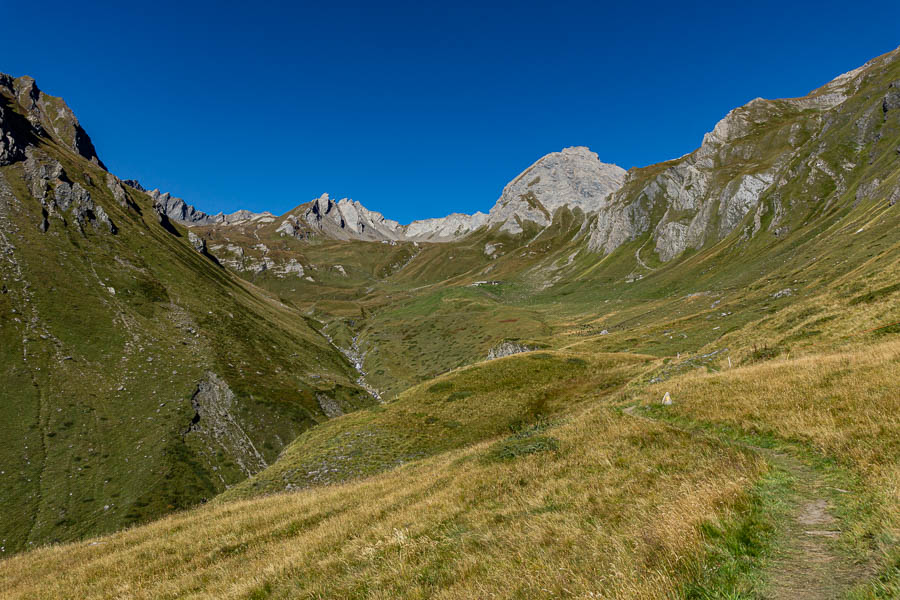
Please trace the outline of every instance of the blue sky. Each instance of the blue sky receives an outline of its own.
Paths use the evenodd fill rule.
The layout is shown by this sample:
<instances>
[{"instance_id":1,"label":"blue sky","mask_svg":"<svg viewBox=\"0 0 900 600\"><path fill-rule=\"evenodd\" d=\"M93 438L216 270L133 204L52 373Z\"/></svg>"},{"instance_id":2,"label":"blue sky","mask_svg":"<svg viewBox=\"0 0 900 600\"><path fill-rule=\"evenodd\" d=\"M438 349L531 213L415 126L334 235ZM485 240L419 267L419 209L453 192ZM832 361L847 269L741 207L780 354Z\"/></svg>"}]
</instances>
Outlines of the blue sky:
<instances>
[{"instance_id":1,"label":"blue sky","mask_svg":"<svg viewBox=\"0 0 900 600\"><path fill-rule=\"evenodd\" d=\"M4 43L0 71L35 77L43 91L66 98L91 136L102 159L115 174L175 193L208 212L250 209L281 213L326 191L334 197L349 196L400 221L490 209L506 182L542 155L571 145L588 145L605 161L627 167L651 164L688 153L727 111L755 97L800 96L830 79L900 45L900 5L889 2L773 2L733 3L478 2L197 2L43 2L38 11L30 3L4 1Z\"/></svg>"}]
</instances>

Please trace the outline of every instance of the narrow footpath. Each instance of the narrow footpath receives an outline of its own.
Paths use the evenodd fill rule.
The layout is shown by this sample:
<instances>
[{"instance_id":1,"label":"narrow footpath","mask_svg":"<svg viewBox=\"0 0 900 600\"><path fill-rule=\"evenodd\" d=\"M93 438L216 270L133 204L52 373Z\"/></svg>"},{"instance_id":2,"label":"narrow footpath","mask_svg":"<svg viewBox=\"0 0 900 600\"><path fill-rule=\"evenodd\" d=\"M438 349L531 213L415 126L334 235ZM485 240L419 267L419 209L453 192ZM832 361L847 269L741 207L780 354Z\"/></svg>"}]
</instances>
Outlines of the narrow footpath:
<instances>
[{"instance_id":1,"label":"narrow footpath","mask_svg":"<svg viewBox=\"0 0 900 600\"><path fill-rule=\"evenodd\" d=\"M837 494L850 493L829 486L824 475L813 466L791 454L718 437L699 430L693 430L637 413L638 406L629 406L622 411L629 416L659 424L699 437L705 437L734 444L758 453L774 468L787 474L791 481L790 494L785 499L788 507L785 517L778 523L773 555L762 576L766 583L765 598L772 600L836 600L842 598L851 587L866 580L866 569L854 563L837 549L836 542L841 533L841 522L834 512L833 497Z\"/></svg>"}]
</instances>

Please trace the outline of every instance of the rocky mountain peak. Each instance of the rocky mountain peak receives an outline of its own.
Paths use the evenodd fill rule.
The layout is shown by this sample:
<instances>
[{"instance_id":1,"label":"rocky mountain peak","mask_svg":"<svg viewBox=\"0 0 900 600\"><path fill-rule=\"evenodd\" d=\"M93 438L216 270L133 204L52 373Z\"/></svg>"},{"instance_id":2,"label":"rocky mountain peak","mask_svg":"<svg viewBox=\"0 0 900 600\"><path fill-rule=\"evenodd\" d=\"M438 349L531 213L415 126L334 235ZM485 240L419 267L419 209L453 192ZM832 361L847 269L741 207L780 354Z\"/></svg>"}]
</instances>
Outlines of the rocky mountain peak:
<instances>
[{"instance_id":1,"label":"rocky mountain peak","mask_svg":"<svg viewBox=\"0 0 900 600\"><path fill-rule=\"evenodd\" d=\"M585 212L595 212L601 209L610 195L622 186L627 171L616 165L601 162L597 154L584 146L565 148L561 151L548 154L541 158L506 185L499 199L490 212L488 220L489 225L499 225L501 231L517 234L522 231L522 222L530 221L544 227L552 222L553 213L561 207L578 208Z\"/></svg>"},{"instance_id":2,"label":"rocky mountain peak","mask_svg":"<svg viewBox=\"0 0 900 600\"><path fill-rule=\"evenodd\" d=\"M898 115L891 113L893 83L900 84L896 62L900 55L900 48L836 78L804 97L770 100L758 98L730 111L704 138L698 150L660 166L632 171L624 185L611 199L592 226L588 247L609 254L625 243L649 234L646 244L664 262L740 230L743 241L764 232L780 239L791 231L792 214L815 215L833 205L856 186L858 198L890 193L882 180L864 174L868 166L877 164L875 145L885 136L884 127L893 127ZM837 123L852 123L852 137L840 133Z\"/></svg>"},{"instance_id":3,"label":"rocky mountain peak","mask_svg":"<svg viewBox=\"0 0 900 600\"><path fill-rule=\"evenodd\" d=\"M246 210L239 210L229 214L219 213L211 215L197 209L192 205L187 204L182 198L174 197L169 192L162 193L157 188L147 193L154 202L154 206L160 215L164 215L172 220L187 226L228 225L243 223L249 221L264 223L269 223L275 220L274 214L267 212L257 213ZM135 187L129 183L134 180L128 180L123 182Z\"/></svg>"},{"instance_id":4,"label":"rocky mountain peak","mask_svg":"<svg viewBox=\"0 0 900 600\"><path fill-rule=\"evenodd\" d=\"M380 213L368 210L360 203L344 197L335 203L326 192L308 204L305 209L301 207L293 212L300 213L299 222L296 216L285 218L292 232L303 228L301 221L318 231L336 239L387 240L403 240L403 229L398 222L387 219ZM282 225L287 232L288 228Z\"/></svg>"},{"instance_id":5,"label":"rocky mountain peak","mask_svg":"<svg viewBox=\"0 0 900 600\"><path fill-rule=\"evenodd\" d=\"M26 76L17 78L4 74L0 74L0 96L3 96L6 107L0 106L0 141L0 157L2 162L5 147L8 154L10 148L32 145L31 141L24 139L29 134L40 137L49 137L83 157L104 168L105 167L99 159L94 145L69 106L60 98L48 95L41 91L33 78ZM18 111L26 118L31 131L26 132L19 126L17 134L18 139L13 142L14 130L10 123L16 110L12 106L18 107Z\"/></svg>"}]
</instances>

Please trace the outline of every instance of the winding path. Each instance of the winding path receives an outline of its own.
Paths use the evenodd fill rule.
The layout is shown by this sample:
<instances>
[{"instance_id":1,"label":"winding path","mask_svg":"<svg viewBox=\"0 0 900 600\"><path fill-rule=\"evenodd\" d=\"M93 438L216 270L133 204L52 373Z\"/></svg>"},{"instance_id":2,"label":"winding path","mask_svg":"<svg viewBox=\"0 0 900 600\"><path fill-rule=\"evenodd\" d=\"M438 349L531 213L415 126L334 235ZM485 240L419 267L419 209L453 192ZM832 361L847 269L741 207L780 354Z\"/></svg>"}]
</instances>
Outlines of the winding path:
<instances>
[{"instance_id":1,"label":"winding path","mask_svg":"<svg viewBox=\"0 0 900 600\"><path fill-rule=\"evenodd\" d=\"M764 597L773 600L835 600L843 597L850 588L866 578L866 569L857 565L837 550L836 543L841 533L841 521L834 513L834 499L836 494L849 493L829 486L822 473L806 462L791 454L718 437L699 430L686 428L636 413L638 406L629 406L622 411L629 416L675 429L696 437L703 437L721 441L754 451L765 458L772 467L787 474L791 482L791 492L785 500L787 504L786 516L778 523L774 553L763 574L767 586Z\"/></svg>"},{"instance_id":2,"label":"winding path","mask_svg":"<svg viewBox=\"0 0 900 600\"><path fill-rule=\"evenodd\" d=\"M635 258L638 263L643 267L649 271L655 271L655 269L650 267L644 262L640 256L640 253L649 240L649 237L635 252Z\"/></svg>"}]
</instances>

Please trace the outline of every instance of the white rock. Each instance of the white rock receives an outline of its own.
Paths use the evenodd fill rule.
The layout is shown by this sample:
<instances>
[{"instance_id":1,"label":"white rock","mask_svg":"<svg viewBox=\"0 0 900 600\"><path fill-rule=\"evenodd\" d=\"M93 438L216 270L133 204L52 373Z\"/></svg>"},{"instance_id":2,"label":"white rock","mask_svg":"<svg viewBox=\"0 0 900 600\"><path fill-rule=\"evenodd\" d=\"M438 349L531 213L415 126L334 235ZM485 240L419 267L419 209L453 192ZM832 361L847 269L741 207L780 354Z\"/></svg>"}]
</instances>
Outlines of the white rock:
<instances>
[{"instance_id":1,"label":"white rock","mask_svg":"<svg viewBox=\"0 0 900 600\"><path fill-rule=\"evenodd\" d=\"M626 170L614 165L601 162L596 154L585 147L571 147L544 156L508 184L488 216L488 225L498 225L501 231L517 234L523 230L518 221L530 221L544 227L551 223L554 212L561 207L578 208L585 212L595 212L606 206L609 196L621 187L625 180Z\"/></svg>"}]
</instances>

